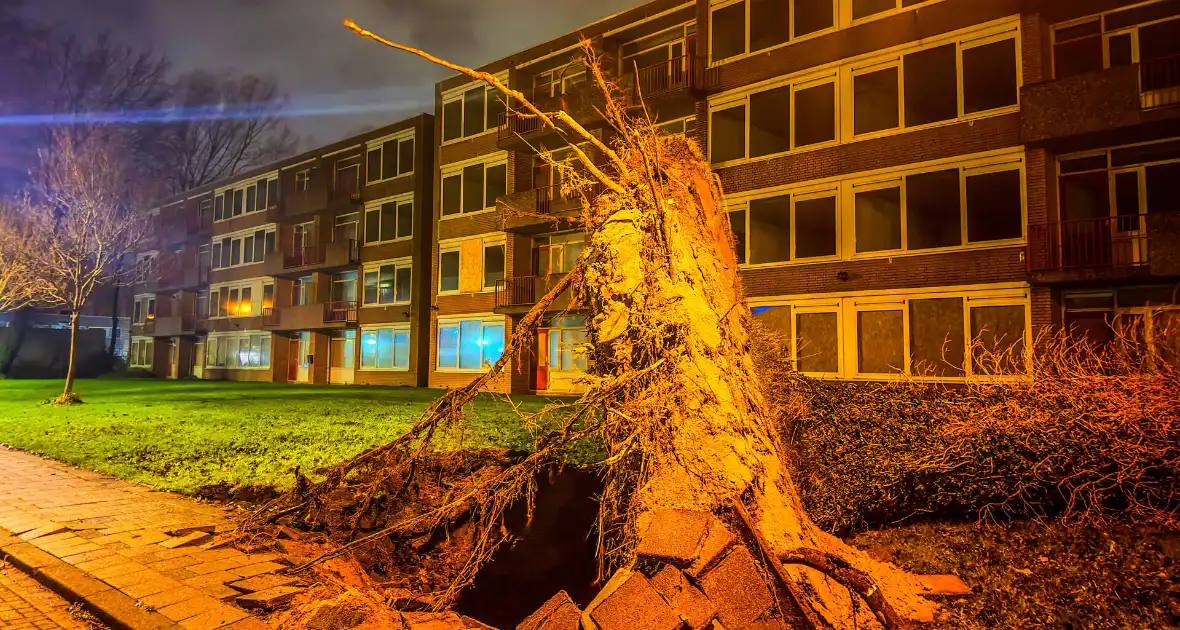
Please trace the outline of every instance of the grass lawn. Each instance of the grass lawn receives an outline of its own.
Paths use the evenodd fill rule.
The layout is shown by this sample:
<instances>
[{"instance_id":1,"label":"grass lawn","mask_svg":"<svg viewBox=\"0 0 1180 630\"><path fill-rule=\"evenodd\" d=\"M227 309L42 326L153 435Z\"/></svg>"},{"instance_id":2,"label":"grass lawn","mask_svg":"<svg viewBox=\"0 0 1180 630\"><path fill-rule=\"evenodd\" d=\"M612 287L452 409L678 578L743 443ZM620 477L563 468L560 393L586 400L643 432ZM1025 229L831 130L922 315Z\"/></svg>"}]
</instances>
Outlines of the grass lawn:
<instances>
[{"instance_id":1,"label":"grass lawn","mask_svg":"<svg viewBox=\"0 0 1180 630\"><path fill-rule=\"evenodd\" d=\"M202 485L222 482L289 487L296 464L309 474L404 433L441 390L407 388L299 386L285 384L113 379L78 381L76 389L86 404L62 408L43 403L60 392L62 381L0 380L0 443L161 489L191 492ZM489 395L478 397L466 435L446 435L439 445L444 448L496 446L527 449L530 437L509 404ZM539 410L546 398L512 397L524 410Z\"/></svg>"}]
</instances>

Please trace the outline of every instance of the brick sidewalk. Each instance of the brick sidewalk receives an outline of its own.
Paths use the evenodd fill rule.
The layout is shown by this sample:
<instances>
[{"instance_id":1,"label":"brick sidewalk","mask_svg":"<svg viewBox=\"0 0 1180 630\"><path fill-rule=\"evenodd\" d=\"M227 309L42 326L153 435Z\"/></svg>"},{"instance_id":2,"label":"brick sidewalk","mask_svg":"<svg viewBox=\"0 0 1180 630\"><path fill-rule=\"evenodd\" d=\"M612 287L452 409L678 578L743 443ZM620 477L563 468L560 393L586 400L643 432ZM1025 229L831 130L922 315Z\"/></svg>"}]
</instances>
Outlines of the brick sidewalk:
<instances>
[{"instance_id":1,"label":"brick sidewalk","mask_svg":"<svg viewBox=\"0 0 1180 630\"><path fill-rule=\"evenodd\" d=\"M8 563L0 562L0 627L9 630L97 630L104 627L95 622L88 623L76 618L69 612L67 602L39 584L33 579Z\"/></svg>"},{"instance_id":2,"label":"brick sidewalk","mask_svg":"<svg viewBox=\"0 0 1180 630\"><path fill-rule=\"evenodd\" d=\"M229 586L244 579L268 574L284 567L274 554L247 554L232 548L214 548L207 532L228 530L234 525L228 509L199 503L178 495L151 491L145 487L0 447L0 527L19 539L0 535L0 549L19 566L18 556L33 558L25 563L43 572L73 576L76 588L92 607L120 610L131 606L130 616L148 620L140 625L192 629L266 627L233 602L248 590ZM42 567L61 562L71 566Z\"/></svg>"}]
</instances>

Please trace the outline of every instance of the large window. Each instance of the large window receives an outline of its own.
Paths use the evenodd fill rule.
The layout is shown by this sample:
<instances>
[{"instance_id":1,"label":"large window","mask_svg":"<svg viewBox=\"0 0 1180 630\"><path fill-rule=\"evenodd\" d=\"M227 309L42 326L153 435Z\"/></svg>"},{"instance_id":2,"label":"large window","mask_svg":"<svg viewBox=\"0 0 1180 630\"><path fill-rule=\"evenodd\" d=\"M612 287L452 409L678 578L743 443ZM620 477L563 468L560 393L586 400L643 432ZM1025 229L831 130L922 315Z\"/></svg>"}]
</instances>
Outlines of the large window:
<instances>
[{"instance_id":1,"label":"large window","mask_svg":"<svg viewBox=\"0 0 1180 630\"><path fill-rule=\"evenodd\" d=\"M412 237L414 208L413 195L409 194L397 198L375 202L366 205L365 218L364 241L366 245L393 241Z\"/></svg>"},{"instance_id":2,"label":"large window","mask_svg":"<svg viewBox=\"0 0 1180 630\"><path fill-rule=\"evenodd\" d=\"M686 58L688 42L695 36L696 28L695 22L686 23L640 39L622 44L619 51L620 65L620 76L633 78L637 70L653 69L645 73L649 81L656 81L652 85L660 87L659 79L665 80L664 85L673 86L686 79L687 63L674 61ZM652 74L653 70L661 64L666 64L666 75L661 71L658 76Z\"/></svg>"},{"instance_id":3,"label":"large window","mask_svg":"<svg viewBox=\"0 0 1180 630\"><path fill-rule=\"evenodd\" d=\"M1173 56L1180 54L1180 4L1164 0L1159 2L1142 4L1056 25L1053 31L1054 71L1057 79Z\"/></svg>"},{"instance_id":4,"label":"large window","mask_svg":"<svg viewBox=\"0 0 1180 630\"><path fill-rule=\"evenodd\" d=\"M533 76L533 92L534 98L540 98L555 97L575 92L587 83L587 68L581 62L573 62L561 67L541 72Z\"/></svg>"},{"instance_id":5,"label":"large window","mask_svg":"<svg viewBox=\"0 0 1180 630\"><path fill-rule=\"evenodd\" d=\"M574 372L585 373L588 367L587 354L587 330L584 316L578 315L556 317L551 323L548 333L549 349L549 366L551 370L565 372Z\"/></svg>"},{"instance_id":6,"label":"large window","mask_svg":"<svg viewBox=\"0 0 1180 630\"><path fill-rule=\"evenodd\" d=\"M444 168L441 191L442 198L441 215L445 217L480 211L495 207L497 199L507 193L507 163L503 160L494 162L473 164L458 168Z\"/></svg>"},{"instance_id":7,"label":"large window","mask_svg":"<svg viewBox=\"0 0 1180 630\"><path fill-rule=\"evenodd\" d=\"M214 240L211 244L213 269L222 269L240 265L260 263L264 262L266 254L275 251L277 234L274 225L246 232L241 232L224 236Z\"/></svg>"},{"instance_id":8,"label":"large window","mask_svg":"<svg viewBox=\"0 0 1180 630\"><path fill-rule=\"evenodd\" d=\"M1029 336L1027 289L949 289L940 292L803 299L788 303L753 306L754 317L787 341L797 370L806 374L842 378L887 379L905 377L960 380L969 376L1007 376L1024 372L1026 344Z\"/></svg>"},{"instance_id":9,"label":"large window","mask_svg":"<svg viewBox=\"0 0 1180 630\"><path fill-rule=\"evenodd\" d=\"M438 326L438 357L437 368L441 371L483 371L499 360L503 352L505 343L505 327L503 318L485 319L440 320Z\"/></svg>"},{"instance_id":10,"label":"large window","mask_svg":"<svg viewBox=\"0 0 1180 630\"><path fill-rule=\"evenodd\" d=\"M129 362L132 367L137 367L150 369L153 365L154 359L154 344L153 339L147 338L141 339L132 339L129 357Z\"/></svg>"},{"instance_id":11,"label":"large window","mask_svg":"<svg viewBox=\"0 0 1180 630\"><path fill-rule=\"evenodd\" d=\"M412 272L412 262L409 258L401 260L382 263L374 263L366 264L364 268L363 285L363 304L367 306L373 305L404 304L411 302Z\"/></svg>"},{"instance_id":12,"label":"large window","mask_svg":"<svg viewBox=\"0 0 1180 630\"><path fill-rule=\"evenodd\" d=\"M747 158L756 158L835 141L837 137L836 94L836 75L828 74L821 77L808 79L759 91L733 100L728 99L712 106L710 134L710 161L716 164Z\"/></svg>"},{"instance_id":13,"label":"large window","mask_svg":"<svg viewBox=\"0 0 1180 630\"><path fill-rule=\"evenodd\" d=\"M264 308L273 307L273 299L274 293L273 282L268 282L261 284L257 284L253 282L237 285L225 285L212 288L209 293L209 317L245 317L261 315Z\"/></svg>"},{"instance_id":14,"label":"large window","mask_svg":"<svg viewBox=\"0 0 1180 630\"><path fill-rule=\"evenodd\" d=\"M795 260L821 259L835 256L838 252L838 197L835 189L793 194L784 194L750 200L730 209L730 219L738 238L739 256L740 262L751 264L779 263Z\"/></svg>"},{"instance_id":15,"label":"large window","mask_svg":"<svg viewBox=\"0 0 1180 630\"><path fill-rule=\"evenodd\" d=\"M233 369L269 368L271 357L271 335L267 333L255 333L251 334L242 334L209 336L206 341L206 366Z\"/></svg>"},{"instance_id":16,"label":"large window","mask_svg":"<svg viewBox=\"0 0 1180 630\"><path fill-rule=\"evenodd\" d=\"M370 328L362 328L361 333L361 369L368 370L393 370L404 371L410 368L410 330L408 324L390 327Z\"/></svg>"},{"instance_id":17,"label":"large window","mask_svg":"<svg viewBox=\"0 0 1180 630\"><path fill-rule=\"evenodd\" d=\"M532 258L534 276L543 276L554 274L563 274L570 271L585 247L585 234L581 232L573 232L535 237L533 241Z\"/></svg>"},{"instance_id":18,"label":"large window","mask_svg":"<svg viewBox=\"0 0 1180 630\"><path fill-rule=\"evenodd\" d=\"M732 2L715 3L710 12L710 61L717 62L769 48L808 35L821 32L836 26L836 0L739 0Z\"/></svg>"},{"instance_id":19,"label":"large window","mask_svg":"<svg viewBox=\"0 0 1180 630\"><path fill-rule=\"evenodd\" d=\"M440 243L439 250L439 276L438 293L478 293L494 290L497 282L505 277L506 269L506 241L502 234L491 235Z\"/></svg>"},{"instance_id":20,"label":"large window","mask_svg":"<svg viewBox=\"0 0 1180 630\"><path fill-rule=\"evenodd\" d=\"M411 130L410 134L368 143L366 173L366 182L370 184L414 173L414 137Z\"/></svg>"},{"instance_id":21,"label":"large window","mask_svg":"<svg viewBox=\"0 0 1180 630\"><path fill-rule=\"evenodd\" d=\"M506 111L505 98L497 89L482 84L462 91L448 93L444 98L443 109L443 143L480 134L498 127L501 115ZM503 76L500 80L507 81L507 77Z\"/></svg>"},{"instance_id":22,"label":"large window","mask_svg":"<svg viewBox=\"0 0 1180 630\"><path fill-rule=\"evenodd\" d=\"M215 221L222 221L250 213L263 211L278 204L278 174L274 173L248 183L240 184L228 189L215 192L213 216Z\"/></svg>"}]
</instances>

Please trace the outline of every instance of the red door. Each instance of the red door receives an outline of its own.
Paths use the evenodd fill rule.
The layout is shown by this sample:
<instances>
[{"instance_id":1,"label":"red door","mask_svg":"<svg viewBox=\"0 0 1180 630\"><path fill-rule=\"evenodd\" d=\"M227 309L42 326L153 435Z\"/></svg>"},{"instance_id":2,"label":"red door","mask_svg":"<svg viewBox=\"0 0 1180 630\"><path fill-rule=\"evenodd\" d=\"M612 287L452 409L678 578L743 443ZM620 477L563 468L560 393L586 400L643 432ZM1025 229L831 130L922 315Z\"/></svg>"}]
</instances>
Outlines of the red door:
<instances>
[{"instance_id":1,"label":"red door","mask_svg":"<svg viewBox=\"0 0 1180 630\"><path fill-rule=\"evenodd\" d=\"M537 334L536 363L535 374L534 391L540 391L549 389L549 330L544 328L539 328Z\"/></svg>"}]
</instances>

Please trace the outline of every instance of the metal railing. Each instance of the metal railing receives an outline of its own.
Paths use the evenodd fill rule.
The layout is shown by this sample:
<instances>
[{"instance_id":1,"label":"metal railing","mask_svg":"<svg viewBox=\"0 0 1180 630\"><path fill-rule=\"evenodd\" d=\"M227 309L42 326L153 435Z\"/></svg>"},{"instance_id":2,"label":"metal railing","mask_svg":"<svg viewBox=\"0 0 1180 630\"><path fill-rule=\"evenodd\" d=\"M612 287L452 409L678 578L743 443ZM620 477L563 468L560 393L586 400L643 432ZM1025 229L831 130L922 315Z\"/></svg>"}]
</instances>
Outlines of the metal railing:
<instances>
[{"instance_id":1,"label":"metal railing","mask_svg":"<svg viewBox=\"0 0 1180 630\"><path fill-rule=\"evenodd\" d=\"M1148 109L1180 104L1180 55L1142 61L1140 65L1140 80L1141 104L1144 109Z\"/></svg>"},{"instance_id":2,"label":"metal railing","mask_svg":"<svg viewBox=\"0 0 1180 630\"><path fill-rule=\"evenodd\" d=\"M498 140L504 140L535 132L540 129L541 125L540 119L524 115L518 112L507 112L499 114L498 136Z\"/></svg>"},{"instance_id":3,"label":"metal railing","mask_svg":"<svg viewBox=\"0 0 1180 630\"><path fill-rule=\"evenodd\" d=\"M1149 265L1147 227L1148 215L1125 215L1082 220L1073 220L1029 226L1028 253L1029 270L1034 271L1110 268L1128 268Z\"/></svg>"},{"instance_id":4,"label":"metal railing","mask_svg":"<svg viewBox=\"0 0 1180 630\"><path fill-rule=\"evenodd\" d=\"M328 260L328 243L319 243L295 248L289 253L284 253L283 260L283 269L289 269L325 264ZM349 239L346 244L347 250L347 260L343 263L350 264L359 261L359 245L356 239Z\"/></svg>"},{"instance_id":5,"label":"metal railing","mask_svg":"<svg viewBox=\"0 0 1180 630\"><path fill-rule=\"evenodd\" d=\"M280 315L278 309L271 307L264 307L262 310L262 325L265 327L272 327L280 325Z\"/></svg>"},{"instance_id":6,"label":"metal railing","mask_svg":"<svg viewBox=\"0 0 1180 630\"><path fill-rule=\"evenodd\" d=\"M574 201L579 199L578 191L563 192L561 183L534 189L535 199L535 213L541 215L554 214L554 205ZM592 199L601 194L606 189L602 184L593 184L585 193Z\"/></svg>"},{"instance_id":7,"label":"metal railing","mask_svg":"<svg viewBox=\"0 0 1180 630\"><path fill-rule=\"evenodd\" d=\"M356 322L358 318L358 301L333 301L324 303L323 319L324 323L349 323Z\"/></svg>"},{"instance_id":8,"label":"metal railing","mask_svg":"<svg viewBox=\"0 0 1180 630\"><path fill-rule=\"evenodd\" d=\"M682 90L708 89L716 86L718 76L716 68L709 68L705 60L693 54L687 54L638 69L634 79L636 93L633 95L637 100L641 95L644 99Z\"/></svg>"},{"instance_id":9,"label":"metal railing","mask_svg":"<svg viewBox=\"0 0 1180 630\"><path fill-rule=\"evenodd\" d=\"M498 280L496 284L495 297L495 307L525 306L535 304L537 300L537 287L539 283L544 286L545 276L519 276Z\"/></svg>"}]
</instances>

